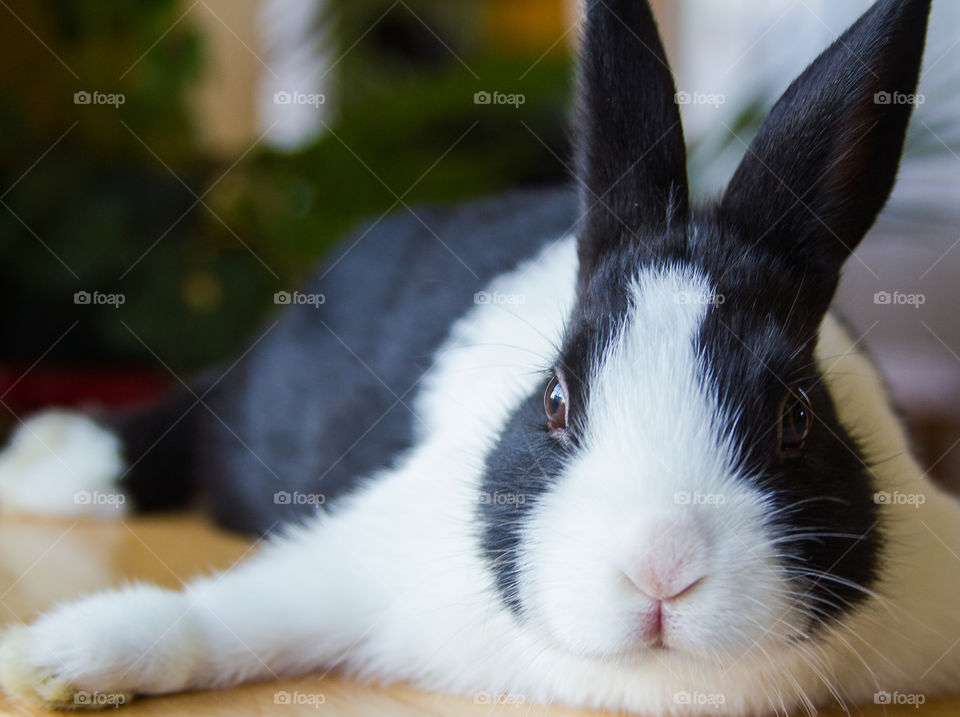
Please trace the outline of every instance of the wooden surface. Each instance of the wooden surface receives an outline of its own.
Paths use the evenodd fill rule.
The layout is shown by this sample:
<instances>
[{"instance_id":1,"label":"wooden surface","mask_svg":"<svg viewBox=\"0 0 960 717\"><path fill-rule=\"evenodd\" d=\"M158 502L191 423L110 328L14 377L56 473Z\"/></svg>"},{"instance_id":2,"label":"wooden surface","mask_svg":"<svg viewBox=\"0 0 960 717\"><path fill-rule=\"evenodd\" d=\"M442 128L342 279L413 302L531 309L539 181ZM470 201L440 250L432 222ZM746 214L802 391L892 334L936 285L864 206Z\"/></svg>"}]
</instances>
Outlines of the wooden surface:
<instances>
[{"instance_id":1,"label":"wooden surface","mask_svg":"<svg viewBox=\"0 0 960 717\"><path fill-rule=\"evenodd\" d=\"M27 621L54 602L133 579L147 580L172 587L200 572L225 568L255 548L250 542L214 531L200 520L191 517L128 520L119 522L56 521L0 516L0 622ZM122 714L129 717L171 715L317 715L475 716L508 715L568 717L587 714L555 707L549 708L530 705L499 705L425 694L401 687L383 688L356 684L331 676L246 686L225 691L139 700L124 708ZM851 713L868 717L953 717L960 714L960 699L926 704L918 709L869 706ZM0 695L0 715L37 715L54 714L15 703ZM835 710L821 714L837 717L845 713Z\"/></svg>"}]
</instances>

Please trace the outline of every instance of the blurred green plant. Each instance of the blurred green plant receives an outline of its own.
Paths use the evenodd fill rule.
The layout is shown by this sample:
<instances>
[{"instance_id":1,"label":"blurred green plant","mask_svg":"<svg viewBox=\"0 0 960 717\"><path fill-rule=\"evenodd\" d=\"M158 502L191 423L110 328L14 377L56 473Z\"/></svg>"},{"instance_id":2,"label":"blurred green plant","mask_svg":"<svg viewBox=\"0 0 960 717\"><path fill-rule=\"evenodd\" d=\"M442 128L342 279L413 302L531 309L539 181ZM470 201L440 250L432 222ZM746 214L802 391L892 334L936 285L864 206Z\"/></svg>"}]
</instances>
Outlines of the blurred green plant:
<instances>
[{"instance_id":1,"label":"blurred green plant","mask_svg":"<svg viewBox=\"0 0 960 717\"><path fill-rule=\"evenodd\" d=\"M472 65L484 80L477 82L460 69L446 69L427 79L420 77L344 105L336 123L312 146L295 154L262 152L226 177L213 193L215 205L257 234L273 238L264 248L264 260L283 277L302 277L319 253L360 220L422 201L451 201L520 186L561 181L566 171L560 159L567 155L566 116L568 69L565 64L547 64L532 78L519 83L515 80L524 69L521 63L490 59L477 60ZM526 95L523 106L474 104L474 93L497 86Z\"/></svg>"},{"instance_id":2,"label":"blurred green plant","mask_svg":"<svg viewBox=\"0 0 960 717\"><path fill-rule=\"evenodd\" d=\"M144 357L144 348L132 346L130 332L118 342L119 321L104 311L85 311L73 304L73 292L84 289L129 292L131 312L138 304L151 303L157 315L164 312L162 296L148 294L146 280L129 289L118 278L145 246L188 207L189 195L144 148L148 146L180 175L194 181L210 172L195 141L185 94L199 75L203 57L200 36L187 24L175 22L182 9L176 0L145 0L134 4L120 0L40 2L12 0L0 11L8 15L0 26L0 41L6 50L0 73L0 279L0 336L5 360L34 360L75 321L79 323L48 357L76 361L99 359L136 360ZM122 105L82 104L77 93L123 95ZM151 266L154 277L167 271L167 282L179 266ZM143 54L162 35L163 41Z\"/></svg>"},{"instance_id":3,"label":"blurred green plant","mask_svg":"<svg viewBox=\"0 0 960 717\"><path fill-rule=\"evenodd\" d=\"M189 93L206 66L201 39L176 0L27 2L11 2L11 10L24 22L4 22L0 35L11 59L0 73L0 197L0 337L3 359L33 361L76 322L45 358L65 362L164 363L177 373L202 367L234 352L274 308L273 292L296 286L338 239L361 221L395 209L425 201L453 201L524 185L563 179L570 64L564 51L543 57L502 57L454 30L442 42L417 19L425 16L441 33L465 16L449 9L386 17L338 65L338 117L314 144L294 153L257 149L237 164L210 156L200 144L189 109ZM347 47L361 34L351 23L364 22L350 4L340 3L342 14L319 20L318 37L334 31L336 44ZM124 294L122 307L76 306L73 294L82 290ZM482 90L524 94L523 106L474 104L474 94ZM125 101L118 106L74 104L74 92L123 93ZM377 3L362 3L366 14Z\"/></svg>"}]
</instances>

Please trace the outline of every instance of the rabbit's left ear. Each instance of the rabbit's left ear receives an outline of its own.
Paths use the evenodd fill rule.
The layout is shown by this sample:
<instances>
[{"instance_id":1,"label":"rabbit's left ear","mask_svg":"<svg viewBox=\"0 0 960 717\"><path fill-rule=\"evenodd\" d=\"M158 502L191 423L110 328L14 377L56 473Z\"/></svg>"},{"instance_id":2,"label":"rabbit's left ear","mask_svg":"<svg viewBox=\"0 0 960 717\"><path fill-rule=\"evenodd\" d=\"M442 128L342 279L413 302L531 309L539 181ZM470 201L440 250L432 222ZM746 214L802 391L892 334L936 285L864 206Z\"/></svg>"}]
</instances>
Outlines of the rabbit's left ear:
<instances>
[{"instance_id":1,"label":"rabbit's left ear","mask_svg":"<svg viewBox=\"0 0 960 717\"><path fill-rule=\"evenodd\" d=\"M673 221L684 222L689 212L685 146L674 82L651 10L646 0L587 0L587 13L580 60L577 130L578 172L585 214L578 241L581 277L590 273L601 255L617 247L663 231Z\"/></svg>"},{"instance_id":2,"label":"rabbit's left ear","mask_svg":"<svg viewBox=\"0 0 960 717\"><path fill-rule=\"evenodd\" d=\"M843 263L871 227L893 189L918 82L931 0L879 0L790 86L763 123L731 181L721 203L721 220L751 242L765 246L808 274L834 281Z\"/></svg>"}]
</instances>

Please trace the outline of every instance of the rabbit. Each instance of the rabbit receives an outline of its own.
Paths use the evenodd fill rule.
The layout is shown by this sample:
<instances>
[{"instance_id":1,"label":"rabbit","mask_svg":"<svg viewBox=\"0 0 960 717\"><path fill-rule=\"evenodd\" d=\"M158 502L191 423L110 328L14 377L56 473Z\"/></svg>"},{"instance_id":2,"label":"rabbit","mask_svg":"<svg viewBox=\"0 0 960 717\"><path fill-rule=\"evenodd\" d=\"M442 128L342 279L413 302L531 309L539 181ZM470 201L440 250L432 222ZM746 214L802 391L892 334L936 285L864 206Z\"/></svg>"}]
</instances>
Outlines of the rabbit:
<instances>
[{"instance_id":1,"label":"rabbit","mask_svg":"<svg viewBox=\"0 0 960 717\"><path fill-rule=\"evenodd\" d=\"M293 303L237 360L190 381L159 405L124 416L51 411L25 421L0 459L0 501L5 509L64 514L120 515L203 503L219 525L267 537L257 552L226 572L194 579L176 591L140 584L91 595L9 629L0 641L0 682L10 695L48 707L69 709L327 670L457 695L486 695L650 715L755 715L901 698L926 699L959 685L960 507L929 480L916 461L881 375L831 305L843 265L875 221L894 185L912 106L876 98L916 93L931 0L879 0L796 79L771 110L720 198L691 207L676 86L649 6L641 0L588 0L582 37L575 127L577 188L523 192L455 208L427 208L368 227L303 290L325 300Z\"/></svg>"}]
</instances>

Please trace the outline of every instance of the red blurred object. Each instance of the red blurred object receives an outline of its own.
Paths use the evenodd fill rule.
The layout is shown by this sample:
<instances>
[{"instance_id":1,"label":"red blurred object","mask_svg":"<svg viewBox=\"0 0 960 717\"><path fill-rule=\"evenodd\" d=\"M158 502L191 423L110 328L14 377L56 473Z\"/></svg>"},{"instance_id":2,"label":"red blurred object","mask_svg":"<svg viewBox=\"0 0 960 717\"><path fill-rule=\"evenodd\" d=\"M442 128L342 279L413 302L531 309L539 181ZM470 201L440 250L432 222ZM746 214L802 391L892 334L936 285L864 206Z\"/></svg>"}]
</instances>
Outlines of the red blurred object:
<instances>
[{"instance_id":1,"label":"red blurred object","mask_svg":"<svg viewBox=\"0 0 960 717\"><path fill-rule=\"evenodd\" d=\"M51 365L32 368L28 365L0 364L0 396L9 409L20 416L47 407L85 407L122 408L149 402L164 393L170 385L165 375L152 370L135 367L84 367Z\"/></svg>"}]
</instances>

